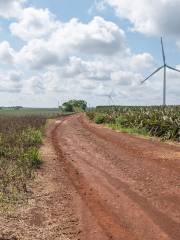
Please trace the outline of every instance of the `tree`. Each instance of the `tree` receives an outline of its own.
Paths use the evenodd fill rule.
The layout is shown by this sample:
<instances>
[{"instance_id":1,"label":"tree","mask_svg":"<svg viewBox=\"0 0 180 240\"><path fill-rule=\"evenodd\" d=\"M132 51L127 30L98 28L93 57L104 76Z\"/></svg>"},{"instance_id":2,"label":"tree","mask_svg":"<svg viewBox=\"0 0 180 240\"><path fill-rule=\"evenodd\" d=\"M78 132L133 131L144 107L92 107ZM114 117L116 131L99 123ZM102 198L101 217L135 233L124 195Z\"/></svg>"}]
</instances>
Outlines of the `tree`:
<instances>
[{"instance_id":1,"label":"tree","mask_svg":"<svg viewBox=\"0 0 180 240\"><path fill-rule=\"evenodd\" d=\"M70 100L70 101L63 103L60 109L65 112L81 112L86 110L87 106L87 102L83 100Z\"/></svg>"}]
</instances>

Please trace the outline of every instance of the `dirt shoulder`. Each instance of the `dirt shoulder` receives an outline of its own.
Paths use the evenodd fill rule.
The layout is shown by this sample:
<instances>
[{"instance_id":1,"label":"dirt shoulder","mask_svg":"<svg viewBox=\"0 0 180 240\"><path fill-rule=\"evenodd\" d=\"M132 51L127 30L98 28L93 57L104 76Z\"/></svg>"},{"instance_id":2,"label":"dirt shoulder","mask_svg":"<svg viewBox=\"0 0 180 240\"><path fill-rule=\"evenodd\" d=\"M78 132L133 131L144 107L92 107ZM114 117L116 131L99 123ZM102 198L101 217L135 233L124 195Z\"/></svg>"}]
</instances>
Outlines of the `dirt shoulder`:
<instances>
[{"instance_id":1,"label":"dirt shoulder","mask_svg":"<svg viewBox=\"0 0 180 240\"><path fill-rule=\"evenodd\" d=\"M43 164L41 168L37 173L35 181L31 186L32 196L28 199L28 203L21 207L17 206L16 210L4 216L0 215L0 240L62 240L77 239L80 232L78 226L78 220L72 209L72 196L69 192L68 186L72 186L69 183L69 179L65 176L62 163L58 159L52 143L52 131L61 120L56 121L52 120L48 125L45 139L42 147L41 148L41 152L43 160Z\"/></svg>"},{"instance_id":2,"label":"dirt shoulder","mask_svg":"<svg viewBox=\"0 0 180 240\"><path fill-rule=\"evenodd\" d=\"M0 238L1 239L22 239L33 240L45 239L52 240L56 239L103 240L111 239L116 240L180 240L180 147L161 143L153 140L140 138L126 134L116 132L90 123L82 114L62 118L51 123L48 128L47 135L41 150L44 161L43 168L39 171L33 189L33 195L28 204L14 214L4 217L0 216L0 237L3 232L8 238Z\"/></svg>"}]
</instances>

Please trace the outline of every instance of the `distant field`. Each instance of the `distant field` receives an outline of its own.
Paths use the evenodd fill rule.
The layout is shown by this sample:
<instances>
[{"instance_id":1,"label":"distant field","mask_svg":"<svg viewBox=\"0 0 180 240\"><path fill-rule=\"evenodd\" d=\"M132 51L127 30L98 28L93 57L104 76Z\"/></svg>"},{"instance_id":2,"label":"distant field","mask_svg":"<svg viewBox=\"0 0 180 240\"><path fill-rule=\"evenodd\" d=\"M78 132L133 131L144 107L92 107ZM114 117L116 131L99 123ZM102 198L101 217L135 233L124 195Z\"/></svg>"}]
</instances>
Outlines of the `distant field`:
<instances>
[{"instance_id":1,"label":"distant field","mask_svg":"<svg viewBox=\"0 0 180 240\"><path fill-rule=\"evenodd\" d=\"M27 115L36 116L43 116L48 118L51 117L55 117L61 114L58 108L25 108L19 109L7 108L3 108L5 109L0 109L0 117L1 115L18 116L29 116Z\"/></svg>"}]
</instances>

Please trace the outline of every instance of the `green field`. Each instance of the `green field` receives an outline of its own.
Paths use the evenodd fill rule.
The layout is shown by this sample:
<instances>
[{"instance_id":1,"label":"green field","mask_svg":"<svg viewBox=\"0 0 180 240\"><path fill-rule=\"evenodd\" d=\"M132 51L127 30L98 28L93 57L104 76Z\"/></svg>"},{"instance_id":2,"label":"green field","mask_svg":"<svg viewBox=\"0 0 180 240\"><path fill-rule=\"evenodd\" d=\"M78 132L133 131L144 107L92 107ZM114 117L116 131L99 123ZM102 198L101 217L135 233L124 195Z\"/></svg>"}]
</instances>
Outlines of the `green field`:
<instances>
[{"instance_id":1,"label":"green field","mask_svg":"<svg viewBox=\"0 0 180 240\"><path fill-rule=\"evenodd\" d=\"M127 107L119 106L100 106L87 112L88 117L93 120L98 124L105 124L112 128L125 132L134 133L152 136L159 137L163 140L169 140L180 141L180 106L165 106L167 107L159 106L131 106Z\"/></svg>"},{"instance_id":2,"label":"green field","mask_svg":"<svg viewBox=\"0 0 180 240\"><path fill-rule=\"evenodd\" d=\"M35 116L39 115L47 117L58 116L60 114L60 110L57 108L22 108L18 109L10 108L4 108L0 109L0 115L17 116L24 116L31 115Z\"/></svg>"}]
</instances>

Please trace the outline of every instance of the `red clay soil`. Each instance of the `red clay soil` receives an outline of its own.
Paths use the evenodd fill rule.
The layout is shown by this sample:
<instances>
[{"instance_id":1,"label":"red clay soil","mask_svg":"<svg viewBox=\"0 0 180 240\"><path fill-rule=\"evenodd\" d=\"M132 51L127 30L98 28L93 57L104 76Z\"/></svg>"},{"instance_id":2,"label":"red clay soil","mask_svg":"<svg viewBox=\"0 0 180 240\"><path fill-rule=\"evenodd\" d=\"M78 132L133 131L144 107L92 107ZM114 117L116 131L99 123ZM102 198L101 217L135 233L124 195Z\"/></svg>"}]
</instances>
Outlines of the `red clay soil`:
<instances>
[{"instance_id":1,"label":"red clay soil","mask_svg":"<svg viewBox=\"0 0 180 240\"><path fill-rule=\"evenodd\" d=\"M74 115L69 117L65 117L62 121L58 123L52 132L52 141L59 159L64 165L64 169L69 179L71 180L73 201L74 210L79 220L79 225L82 231L80 239L85 240L95 239L100 240L112 239L117 240L133 240L137 239L146 240L173 240L180 240L180 147L161 143L154 140L140 138L126 134L118 133L91 123L82 115ZM81 197L76 203L77 195Z\"/></svg>"},{"instance_id":2,"label":"red clay soil","mask_svg":"<svg viewBox=\"0 0 180 240\"><path fill-rule=\"evenodd\" d=\"M40 172L41 180L37 180L38 187L33 190L41 195L39 198L41 204L34 200L33 211L32 207L27 211L25 220L20 217L21 227L17 239L25 239L32 240L43 239L52 240L56 239L91 240L180 240L180 145L162 143L152 139L145 139L138 137L116 132L89 122L84 115L78 114L61 118L55 122L52 123L49 129L43 150L45 164L43 168ZM47 157L47 148L50 146L51 150ZM17 230L19 224L14 224ZM26 230L22 235L23 229Z\"/></svg>"}]
</instances>

